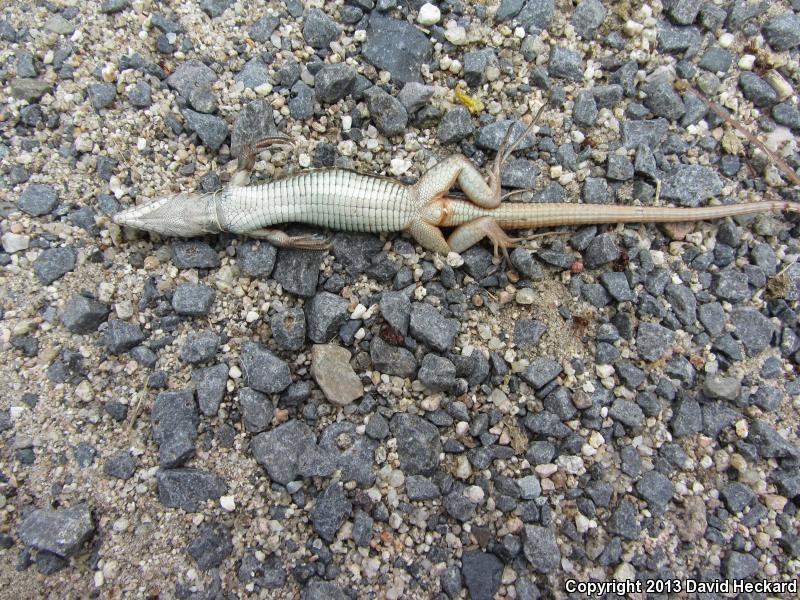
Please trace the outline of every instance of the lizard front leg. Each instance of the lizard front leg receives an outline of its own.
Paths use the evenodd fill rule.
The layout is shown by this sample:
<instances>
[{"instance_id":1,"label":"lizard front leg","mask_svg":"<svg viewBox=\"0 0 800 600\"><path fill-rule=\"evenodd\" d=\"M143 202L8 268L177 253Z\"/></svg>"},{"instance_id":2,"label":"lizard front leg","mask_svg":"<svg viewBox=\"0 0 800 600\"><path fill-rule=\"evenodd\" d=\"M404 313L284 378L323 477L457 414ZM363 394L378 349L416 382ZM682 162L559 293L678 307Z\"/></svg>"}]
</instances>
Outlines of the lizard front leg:
<instances>
[{"instance_id":1,"label":"lizard front leg","mask_svg":"<svg viewBox=\"0 0 800 600\"><path fill-rule=\"evenodd\" d=\"M230 184L233 187L243 187L249 184L251 175L254 167L256 158L258 154L273 144L286 144L291 142L288 138L281 136L272 136L259 139L246 144L243 147L237 162L237 167L231 179Z\"/></svg>"}]
</instances>

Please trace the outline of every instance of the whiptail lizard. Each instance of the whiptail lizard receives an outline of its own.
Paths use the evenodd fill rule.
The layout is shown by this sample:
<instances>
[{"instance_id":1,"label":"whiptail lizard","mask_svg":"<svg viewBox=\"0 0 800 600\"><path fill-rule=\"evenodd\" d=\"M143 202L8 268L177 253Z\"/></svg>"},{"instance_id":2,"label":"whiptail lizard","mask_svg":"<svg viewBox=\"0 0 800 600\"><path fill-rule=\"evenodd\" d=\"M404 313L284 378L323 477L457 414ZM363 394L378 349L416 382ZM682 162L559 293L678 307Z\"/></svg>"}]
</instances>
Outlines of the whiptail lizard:
<instances>
[{"instance_id":1,"label":"whiptail lizard","mask_svg":"<svg viewBox=\"0 0 800 600\"><path fill-rule=\"evenodd\" d=\"M510 238L504 230L557 226L612 223L688 222L775 211L800 212L800 203L773 201L692 208L678 208L566 203L502 203L500 172L502 164L533 128L536 119L513 144L508 144L511 126L501 145L487 181L472 163L462 155L452 155L434 166L413 185L405 185L385 177L364 175L337 168L311 170L260 185L248 185L257 152L282 139L267 138L251 146L243 155L229 186L209 194L185 193L168 196L116 214L114 223L166 235L188 237L225 231L267 240L275 246L315 250L328 248L328 241L313 235L290 236L272 225L294 222L338 230L368 232L408 232L426 249L446 255L450 252L462 252L486 237L504 252L525 238ZM448 192L456 181L467 199L449 197ZM455 228L446 240L441 227Z\"/></svg>"}]
</instances>

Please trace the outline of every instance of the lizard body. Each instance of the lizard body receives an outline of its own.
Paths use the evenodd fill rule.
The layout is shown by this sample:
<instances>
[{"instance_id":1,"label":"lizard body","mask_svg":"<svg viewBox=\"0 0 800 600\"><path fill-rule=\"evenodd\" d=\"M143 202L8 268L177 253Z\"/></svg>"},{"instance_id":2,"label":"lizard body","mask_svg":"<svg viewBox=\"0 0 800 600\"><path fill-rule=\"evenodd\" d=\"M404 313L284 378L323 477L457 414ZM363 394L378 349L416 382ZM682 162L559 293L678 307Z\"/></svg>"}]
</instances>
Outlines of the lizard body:
<instances>
[{"instance_id":1,"label":"lizard body","mask_svg":"<svg viewBox=\"0 0 800 600\"><path fill-rule=\"evenodd\" d=\"M685 222L775 211L800 212L800 203L773 201L692 208L679 208L584 204L501 203L500 167L519 141L527 135L528 131L507 148L505 139L487 181L472 163L463 155L452 155L434 166L413 185L406 185L384 177L362 175L345 169L315 169L260 185L248 185L255 154L266 142L255 145L240 162L240 168L227 188L210 194L176 194L118 213L113 217L116 223L167 235L187 237L224 231L265 239L278 246L319 250L327 247L327 242L315 236L292 236L272 227L279 224L294 222L338 230L383 233L406 231L426 249L440 253L462 252L486 237L493 243L495 250L513 247L520 239L509 237L505 230L555 226L612 223ZM456 199L446 195L456 182L467 199ZM455 228L446 240L440 227Z\"/></svg>"}]
</instances>

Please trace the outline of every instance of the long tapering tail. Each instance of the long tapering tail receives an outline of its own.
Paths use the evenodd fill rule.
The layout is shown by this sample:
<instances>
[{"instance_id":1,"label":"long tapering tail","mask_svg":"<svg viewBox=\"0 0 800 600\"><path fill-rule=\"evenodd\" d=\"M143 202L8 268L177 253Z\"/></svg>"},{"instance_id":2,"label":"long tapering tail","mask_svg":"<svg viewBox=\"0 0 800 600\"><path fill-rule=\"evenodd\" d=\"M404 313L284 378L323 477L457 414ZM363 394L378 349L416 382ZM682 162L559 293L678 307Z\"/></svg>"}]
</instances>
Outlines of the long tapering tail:
<instances>
[{"instance_id":1,"label":"long tapering tail","mask_svg":"<svg viewBox=\"0 0 800 600\"><path fill-rule=\"evenodd\" d=\"M720 219L724 217L783 211L800 212L800 203L774 201L688 208L654 207L567 203L503 203L495 209L484 209L462 201L455 201L460 206L452 206L452 213L459 216L444 225L456 226L482 216L492 216L503 229L521 229L553 226L622 223L683 222Z\"/></svg>"}]
</instances>

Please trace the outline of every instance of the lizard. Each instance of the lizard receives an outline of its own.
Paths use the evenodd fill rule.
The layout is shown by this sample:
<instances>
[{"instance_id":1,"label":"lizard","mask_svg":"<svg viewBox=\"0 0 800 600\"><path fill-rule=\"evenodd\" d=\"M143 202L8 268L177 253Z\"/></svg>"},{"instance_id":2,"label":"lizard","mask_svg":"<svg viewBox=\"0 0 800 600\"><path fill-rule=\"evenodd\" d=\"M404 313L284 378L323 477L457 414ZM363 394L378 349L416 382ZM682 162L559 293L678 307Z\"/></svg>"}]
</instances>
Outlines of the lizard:
<instances>
[{"instance_id":1,"label":"lizard","mask_svg":"<svg viewBox=\"0 0 800 600\"><path fill-rule=\"evenodd\" d=\"M463 154L453 154L436 164L410 186L387 177L366 175L340 168L312 169L259 185L249 185L256 155L271 144L285 142L287 138L267 137L248 145L239 158L236 170L228 186L211 193L179 193L119 212L113 218L114 223L169 236L190 237L221 232L229 232L265 240L278 247L325 251L330 245L328 240L315 235L290 235L272 226L293 222L340 230L378 233L407 232L425 249L444 255L463 252L485 238L505 253L525 239L510 237L505 230L561 226L618 223L690 222L776 211L800 212L800 203L776 200L689 208L571 203L535 203L503 202L500 173L502 166L523 139L531 133L536 122L535 117L522 134L509 144L513 124L508 127L487 179ZM448 193L456 182L465 197L454 197ZM446 239L442 227L454 229Z\"/></svg>"}]
</instances>

